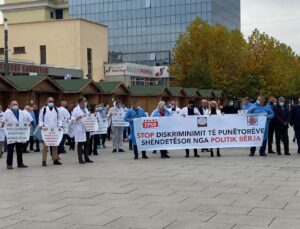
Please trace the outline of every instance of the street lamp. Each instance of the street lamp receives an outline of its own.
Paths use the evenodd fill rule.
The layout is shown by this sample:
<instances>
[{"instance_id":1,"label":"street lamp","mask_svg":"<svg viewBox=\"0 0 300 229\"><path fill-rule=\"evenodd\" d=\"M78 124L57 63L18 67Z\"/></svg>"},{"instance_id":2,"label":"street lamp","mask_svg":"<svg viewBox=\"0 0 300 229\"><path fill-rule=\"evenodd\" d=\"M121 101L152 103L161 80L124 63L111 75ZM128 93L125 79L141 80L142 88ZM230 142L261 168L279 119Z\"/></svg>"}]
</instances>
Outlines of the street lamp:
<instances>
[{"instance_id":1,"label":"street lamp","mask_svg":"<svg viewBox=\"0 0 300 229\"><path fill-rule=\"evenodd\" d=\"M5 61L4 68L5 76L8 76L9 72L8 74L8 23L7 18L4 18L4 47L5 57Z\"/></svg>"}]
</instances>

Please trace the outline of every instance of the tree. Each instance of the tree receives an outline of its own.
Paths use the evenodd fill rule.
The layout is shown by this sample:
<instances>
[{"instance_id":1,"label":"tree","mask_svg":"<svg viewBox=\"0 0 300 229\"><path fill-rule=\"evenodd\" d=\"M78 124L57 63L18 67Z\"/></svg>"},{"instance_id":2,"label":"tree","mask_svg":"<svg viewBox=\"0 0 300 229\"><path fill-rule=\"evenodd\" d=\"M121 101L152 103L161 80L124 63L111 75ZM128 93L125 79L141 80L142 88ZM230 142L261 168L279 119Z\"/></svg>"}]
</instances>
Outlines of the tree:
<instances>
[{"instance_id":1,"label":"tree","mask_svg":"<svg viewBox=\"0 0 300 229\"><path fill-rule=\"evenodd\" d=\"M290 47L267 35L255 29L247 42L239 30L228 31L224 26L218 24L213 26L197 17L188 27L186 32L180 35L173 51L173 57L174 63L170 67L170 74L176 77L175 84L185 87L195 87L209 89L222 89L227 95L238 96L257 96L258 94L271 95L294 95L300 93L300 87L296 86L300 84L300 58L294 53Z\"/></svg>"}]
</instances>

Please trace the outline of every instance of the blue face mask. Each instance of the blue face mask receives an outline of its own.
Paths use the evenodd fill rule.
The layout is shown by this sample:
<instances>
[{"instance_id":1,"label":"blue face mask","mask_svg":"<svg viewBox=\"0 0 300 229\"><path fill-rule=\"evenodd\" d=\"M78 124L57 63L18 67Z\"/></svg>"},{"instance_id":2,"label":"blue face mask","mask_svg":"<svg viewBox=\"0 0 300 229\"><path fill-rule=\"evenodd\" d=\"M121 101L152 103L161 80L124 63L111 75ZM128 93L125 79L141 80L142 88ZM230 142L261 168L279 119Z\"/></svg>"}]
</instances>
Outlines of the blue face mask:
<instances>
[{"instance_id":1,"label":"blue face mask","mask_svg":"<svg viewBox=\"0 0 300 229\"><path fill-rule=\"evenodd\" d=\"M18 110L18 105L13 105L12 108L12 110Z\"/></svg>"}]
</instances>

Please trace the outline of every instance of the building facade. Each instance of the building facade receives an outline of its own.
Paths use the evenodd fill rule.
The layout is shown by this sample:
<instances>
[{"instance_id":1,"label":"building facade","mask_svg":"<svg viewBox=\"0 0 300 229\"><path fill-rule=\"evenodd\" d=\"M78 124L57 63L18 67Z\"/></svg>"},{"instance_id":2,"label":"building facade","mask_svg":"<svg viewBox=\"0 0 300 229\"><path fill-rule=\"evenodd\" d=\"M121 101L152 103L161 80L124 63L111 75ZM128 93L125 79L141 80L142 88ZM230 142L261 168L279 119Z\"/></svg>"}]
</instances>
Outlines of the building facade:
<instances>
[{"instance_id":1,"label":"building facade","mask_svg":"<svg viewBox=\"0 0 300 229\"><path fill-rule=\"evenodd\" d=\"M185 31L188 24L194 20L197 16L213 24L219 23L224 25L229 29L240 29L240 0L143 0L100 0L96 1L76 0L69 0L69 16L73 18L84 18L92 21L104 23L109 26L109 62L131 62L150 65L165 65L170 63L172 50L179 34Z\"/></svg>"},{"instance_id":2,"label":"building facade","mask_svg":"<svg viewBox=\"0 0 300 229\"><path fill-rule=\"evenodd\" d=\"M72 75L72 69L80 70L83 74L80 78L89 78L98 81L104 78L104 70L103 63L107 62L108 56L108 40L107 27L103 25L81 19L67 19L63 20L44 21L23 23L9 24L8 28L9 40L8 38L9 54L9 62L24 62L39 66L33 67L29 70L34 69L39 70L42 66L47 67L42 69L57 71L61 68L65 69L70 68L69 74ZM0 44L4 44L3 37L3 26L0 26ZM4 50L3 46L0 46L0 54L3 61ZM56 67L55 69L48 67Z\"/></svg>"},{"instance_id":3,"label":"building facade","mask_svg":"<svg viewBox=\"0 0 300 229\"><path fill-rule=\"evenodd\" d=\"M105 81L110 82L116 82L120 81L124 83L127 87L138 86L165 86L165 87L170 85L170 78L167 66L152 66L142 65L130 63L107 63L104 65L105 75Z\"/></svg>"},{"instance_id":4,"label":"building facade","mask_svg":"<svg viewBox=\"0 0 300 229\"><path fill-rule=\"evenodd\" d=\"M0 9L4 15L4 18L8 19L9 23L22 23L27 22L44 21L60 19L68 19L68 0L5 0L3 5L0 6Z\"/></svg>"}]
</instances>

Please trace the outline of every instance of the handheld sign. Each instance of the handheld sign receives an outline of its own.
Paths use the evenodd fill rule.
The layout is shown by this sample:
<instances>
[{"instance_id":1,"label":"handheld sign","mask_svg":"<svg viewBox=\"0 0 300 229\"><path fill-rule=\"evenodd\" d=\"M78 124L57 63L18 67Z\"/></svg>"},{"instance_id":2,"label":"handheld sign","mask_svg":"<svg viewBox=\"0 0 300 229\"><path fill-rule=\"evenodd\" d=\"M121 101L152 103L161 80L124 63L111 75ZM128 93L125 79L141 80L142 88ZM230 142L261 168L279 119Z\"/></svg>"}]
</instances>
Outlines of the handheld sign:
<instances>
[{"instance_id":1,"label":"handheld sign","mask_svg":"<svg viewBox=\"0 0 300 229\"><path fill-rule=\"evenodd\" d=\"M5 134L7 139L7 144L18 143L24 143L28 141L30 136L30 125L27 123L6 123L4 127Z\"/></svg>"},{"instance_id":2,"label":"handheld sign","mask_svg":"<svg viewBox=\"0 0 300 229\"><path fill-rule=\"evenodd\" d=\"M41 132L42 136L42 138L46 146L58 146L60 143L62 139L63 135L63 129L58 127L54 128L43 128Z\"/></svg>"}]
</instances>

